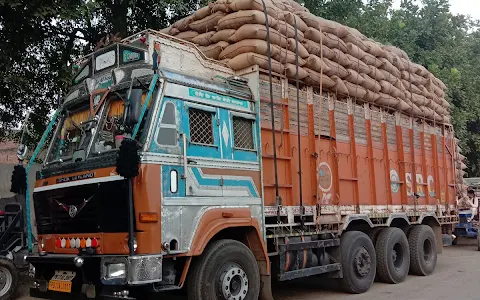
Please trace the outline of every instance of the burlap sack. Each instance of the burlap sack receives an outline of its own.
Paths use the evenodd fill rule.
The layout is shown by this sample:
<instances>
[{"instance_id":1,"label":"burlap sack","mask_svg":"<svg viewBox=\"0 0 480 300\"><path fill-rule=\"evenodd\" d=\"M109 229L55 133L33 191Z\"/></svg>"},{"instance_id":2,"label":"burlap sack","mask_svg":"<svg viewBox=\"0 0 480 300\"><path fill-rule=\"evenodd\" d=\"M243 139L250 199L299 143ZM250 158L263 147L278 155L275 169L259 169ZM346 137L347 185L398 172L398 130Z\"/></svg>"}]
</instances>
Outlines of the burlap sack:
<instances>
[{"instance_id":1,"label":"burlap sack","mask_svg":"<svg viewBox=\"0 0 480 300\"><path fill-rule=\"evenodd\" d=\"M294 12L298 12L296 13L303 12L309 12L309 10L300 4L298 3L294 0L282 0L285 6L289 6L293 9L290 11Z\"/></svg>"},{"instance_id":2,"label":"burlap sack","mask_svg":"<svg viewBox=\"0 0 480 300\"><path fill-rule=\"evenodd\" d=\"M344 83L348 91L348 95L358 100L363 100L365 97L367 93L367 90L361 86L350 82L348 81L344 81Z\"/></svg>"},{"instance_id":3,"label":"burlap sack","mask_svg":"<svg viewBox=\"0 0 480 300\"><path fill-rule=\"evenodd\" d=\"M381 67L382 66L382 62L374 56L371 54L365 52L366 55L360 60L362 61L368 65L371 65L376 67L377 68Z\"/></svg>"},{"instance_id":4,"label":"burlap sack","mask_svg":"<svg viewBox=\"0 0 480 300\"><path fill-rule=\"evenodd\" d=\"M195 31L183 31L185 32L181 32L174 37L187 41L191 42L194 37L198 36L198 33Z\"/></svg>"},{"instance_id":5,"label":"burlap sack","mask_svg":"<svg viewBox=\"0 0 480 300\"><path fill-rule=\"evenodd\" d=\"M234 34L230 36L229 41L233 43L246 39L254 39L267 40L267 28L265 25L255 24L246 24L237 29ZM270 27L269 30L270 43L277 45L283 48L287 48L287 41L286 37L281 34L276 30Z\"/></svg>"},{"instance_id":6,"label":"burlap sack","mask_svg":"<svg viewBox=\"0 0 480 300\"><path fill-rule=\"evenodd\" d=\"M289 78L293 80L296 80L296 69L297 71L296 65L287 63L286 65L285 63L285 75ZM309 75L302 67L298 67L298 78L299 80L303 80L305 78Z\"/></svg>"},{"instance_id":7,"label":"burlap sack","mask_svg":"<svg viewBox=\"0 0 480 300\"><path fill-rule=\"evenodd\" d=\"M410 107L406 110L405 111L406 113L411 114L415 116L421 116L422 114L422 112L418 106L410 101L408 103Z\"/></svg>"},{"instance_id":8,"label":"burlap sack","mask_svg":"<svg viewBox=\"0 0 480 300\"><path fill-rule=\"evenodd\" d=\"M214 13L218 11L222 11L223 12L228 13L232 10L229 9L229 1L225 0L216 0L211 6L211 12Z\"/></svg>"},{"instance_id":9,"label":"burlap sack","mask_svg":"<svg viewBox=\"0 0 480 300\"><path fill-rule=\"evenodd\" d=\"M204 18L205 18L211 14L211 8L210 6L206 6L197 10L193 15L194 22L195 21L200 20Z\"/></svg>"},{"instance_id":10,"label":"burlap sack","mask_svg":"<svg viewBox=\"0 0 480 300\"><path fill-rule=\"evenodd\" d=\"M189 25L193 22L195 21L193 15L191 15L176 21L177 22L173 23L173 27L179 30L181 32L190 30L189 29Z\"/></svg>"},{"instance_id":11,"label":"burlap sack","mask_svg":"<svg viewBox=\"0 0 480 300\"><path fill-rule=\"evenodd\" d=\"M268 57L260 54L249 52L251 53L243 53L231 59L228 64L232 69L237 71L240 70L257 65L261 68L268 70L269 68ZM277 61L271 58L271 70L276 73L282 74L284 70L283 65Z\"/></svg>"},{"instance_id":12,"label":"burlap sack","mask_svg":"<svg viewBox=\"0 0 480 300\"><path fill-rule=\"evenodd\" d=\"M376 92L369 90L368 89L366 95L364 99L368 102L374 103L375 102L380 98L380 95Z\"/></svg>"},{"instance_id":13,"label":"burlap sack","mask_svg":"<svg viewBox=\"0 0 480 300\"><path fill-rule=\"evenodd\" d=\"M341 38L349 34L347 27L343 25L333 21L327 20L309 13L297 13L308 26L317 30L322 31L322 33L330 33L335 35Z\"/></svg>"},{"instance_id":14,"label":"burlap sack","mask_svg":"<svg viewBox=\"0 0 480 300\"><path fill-rule=\"evenodd\" d=\"M298 41L298 53L301 58L308 58L310 54L309 53L300 41ZM295 39L293 38L288 38L288 49L294 53L296 53L296 52L297 46L296 48L297 43Z\"/></svg>"},{"instance_id":15,"label":"burlap sack","mask_svg":"<svg viewBox=\"0 0 480 300\"><path fill-rule=\"evenodd\" d=\"M377 58L381 58L381 57L385 58L386 55L384 50L375 42L370 40L369 40L362 42L366 45L367 49L366 52L367 52L377 57Z\"/></svg>"},{"instance_id":16,"label":"burlap sack","mask_svg":"<svg viewBox=\"0 0 480 300\"><path fill-rule=\"evenodd\" d=\"M437 104L441 106L443 106L443 103L442 98L441 98L434 94L432 94L433 101Z\"/></svg>"},{"instance_id":17,"label":"burlap sack","mask_svg":"<svg viewBox=\"0 0 480 300\"><path fill-rule=\"evenodd\" d=\"M278 19L284 21L285 21L292 26L295 27L295 23L296 21L297 30L304 32L306 31L308 27L306 23L297 15L293 13L289 12L282 12L278 14Z\"/></svg>"},{"instance_id":18,"label":"burlap sack","mask_svg":"<svg viewBox=\"0 0 480 300\"><path fill-rule=\"evenodd\" d=\"M407 91L414 93L420 94L423 92L411 82L408 81L404 79L401 79L403 85Z\"/></svg>"},{"instance_id":19,"label":"burlap sack","mask_svg":"<svg viewBox=\"0 0 480 300\"><path fill-rule=\"evenodd\" d=\"M349 52L348 51L346 44L343 40L336 36L330 33L326 33L325 36L325 38L323 40L323 44L330 48L335 48L340 50L345 53Z\"/></svg>"},{"instance_id":20,"label":"burlap sack","mask_svg":"<svg viewBox=\"0 0 480 300\"><path fill-rule=\"evenodd\" d=\"M442 106L448 109L452 107L451 106L449 102L444 98L440 99L442 100Z\"/></svg>"},{"instance_id":21,"label":"burlap sack","mask_svg":"<svg viewBox=\"0 0 480 300\"><path fill-rule=\"evenodd\" d=\"M362 61L348 54L345 54L345 55L349 61L349 67L354 70L355 70L360 73L367 74L371 73L370 72L370 70L369 66Z\"/></svg>"},{"instance_id":22,"label":"burlap sack","mask_svg":"<svg viewBox=\"0 0 480 300\"><path fill-rule=\"evenodd\" d=\"M287 8L285 4L280 0L272 0L272 3L278 8L282 11L287 11Z\"/></svg>"},{"instance_id":23,"label":"burlap sack","mask_svg":"<svg viewBox=\"0 0 480 300\"><path fill-rule=\"evenodd\" d=\"M231 59L243 53L251 52L266 56L268 55L268 43L264 40L252 39L248 39L232 44L227 47L220 53L219 58L222 59L229 58ZM273 58L278 53L278 48L275 48L274 45L270 45L270 50Z\"/></svg>"},{"instance_id":24,"label":"burlap sack","mask_svg":"<svg viewBox=\"0 0 480 300\"><path fill-rule=\"evenodd\" d=\"M315 87L319 87L320 85L320 79L322 82L322 86L324 89L328 89L330 90L335 86L335 82L329 77L324 74L321 74L310 69L306 68L303 69L308 73L308 76L304 78L304 82L309 85Z\"/></svg>"},{"instance_id":25,"label":"burlap sack","mask_svg":"<svg viewBox=\"0 0 480 300\"><path fill-rule=\"evenodd\" d=\"M213 31L217 25L218 22L223 19L226 15L223 11L218 11L200 20L195 21L191 23L190 22L189 28L200 33L204 33L209 31ZM226 17L233 15L234 14L230 14ZM220 28L223 29L225 28Z\"/></svg>"},{"instance_id":26,"label":"burlap sack","mask_svg":"<svg viewBox=\"0 0 480 300\"><path fill-rule=\"evenodd\" d=\"M332 76L336 76L341 78L345 78L350 75L349 74L347 70L344 67L337 63L328 59L324 58L324 62L329 69L329 70L325 72L326 75L332 77Z\"/></svg>"},{"instance_id":27,"label":"burlap sack","mask_svg":"<svg viewBox=\"0 0 480 300\"><path fill-rule=\"evenodd\" d=\"M178 29L172 26L169 32L168 33L169 35L174 36L178 35L180 32Z\"/></svg>"},{"instance_id":28,"label":"burlap sack","mask_svg":"<svg viewBox=\"0 0 480 300\"><path fill-rule=\"evenodd\" d=\"M211 42L214 43L221 41L229 42L229 38L235 34L237 30L233 29L225 29L215 32L215 33L210 39Z\"/></svg>"},{"instance_id":29,"label":"burlap sack","mask_svg":"<svg viewBox=\"0 0 480 300\"><path fill-rule=\"evenodd\" d=\"M383 63L381 67L379 68L385 70L392 74L394 76L398 78L401 78L401 74L399 70L385 58L384 57L378 59Z\"/></svg>"},{"instance_id":30,"label":"burlap sack","mask_svg":"<svg viewBox=\"0 0 480 300\"><path fill-rule=\"evenodd\" d=\"M434 84L433 80L430 78L428 79L426 79L426 85L427 90L433 93L439 97L441 98L445 97L445 93L441 88Z\"/></svg>"},{"instance_id":31,"label":"burlap sack","mask_svg":"<svg viewBox=\"0 0 480 300\"><path fill-rule=\"evenodd\" d=\"M335 82L335 86L332 88L332 92L346 96L348 96L349 92L343 80L337 76L335 75L334 75L331 77L334 82Z\"/></svg>"},{"instance_id":32,"label":"burlap sack","mask_svg":"<svg viewBox=\"0 0 480 300\"><path fill-rule=\"evenodd\" d=\"M385 50L393 53L401 58L408 60L409 60L409 58L405 51L402 50L394 46L385 45L385 46L381 47Z\"/></svg>"},{"instance_id":33,"label":"burlap sack","mask_svg":"<svg viewBox=\"0 0 480 300\"><path fill-rule=\"evenodd\" d=\"M320 46L320 44L315 42L308 39L304 39L303 44L304 46L310 54L313 54L319 57L323 57L322 56L331 60L335 58L335 52L331 49L329 48L324 45Z\"/></svg>"},{"instance_id":34,"label":"burlap sack","mask_svg":"<svg viewBox=\"0 0 480 300\"><path fill-rule=\"evenodd\" d=\"M401 78L415 85L420 86L425 84L426 83L426 79L414 73L413 73L406 71L402 71L401 74Z\"/></svg>"},{"instance_id":35,"label":"burlap sack","mask_svg":"<svg viewBox=\"0 0 480 300\"><path fill-rule=\"evenodd\" d=\"M395 107L395 109L400 110L398 111L402 111L404 112L412 108L411 107L406 101L405 101L399 98L398 97L399 102L398 103Z\"/></svg>"},{"instance_id":36,"label":"burlap sack","mask_svg":"<svg viewBox=\"0 0 480 300\"><path fill-rule=\"evenodd\" d=\"M260 11L256 10L248 10L244 11L240 11L233 13L227 15L218 20L218 29L237 29L246 24L261 24L265 25L266 21L264 13ZM273 27L277 24L277 20L268 15L268 20L269 26Z\"/></svg>"},{"instance_id":37,"label":"burlap sack","mask_svg":"<svg viewBox=\"0 0 480 300\"><path fill-rule=\"evenodd\" d=\"M211 37L217 32L213 31L212 31L205 33L197 35L197 36L191 39L191 42L201 46L207 46L211 44Z\"/></svg>"},{"instance_id":38,"label":"burlap sack","mask_svg":"<svg viewBox=\"0 0 480 300\"><path fill-rule=\"evenodd\" d=\"M222 41L221 41L217 43L209 46L200 46L198 47L205 56L214 59L218 59L221 52L228 46L229 46L229 43Z\"/></svg>"},{"instance_id":39,"label":"burlap sack","mask_svg":"<svg viewBox=\"0 0 480 300\"><path fill-rule=\"evenodd\" d=\"M162 29L159 31L164 34L170 34L170 32L173 27L173 25L170 26Z\"/></svg>"},{"instance_id":40,"label":"burlap sack","mask_svg":"<svg viewBox=\"0 0 480 300\"><path fill-rule=\"evenodd\" d=\"M394 76L394 75L387 71L383 69L378 69L383 75L384 76L386 81L391 82L389 83L394 84L398 79L398 78Z\"/></svg>"},{"instance_id":41,"label":"burlap sack","mask_svg":"<svg viewBox=\"0 0 480 300\"><path fill-rule=\"evenodd\" d=\"M358 30L356 28L348 27L350 26L345 26L347 29L349 33L349 35L353 35L357 40L361 40L362 41L367 40L367 37Z\"/></svg>"},{"instance_id":42,"label":"burlap sack","mask_svg":"<svg viewBox=\"0 0 480 300\"><path fill-rule=\"evenodd\" d=\"M345 79L350 82L358 85L362 85L362 87L365 80L363 76L361 75L356 71L351 69L347 69L347 70L349 73L349 74Z\"/></svg>"},{"instance_id":43,"label":"burlap sack","mask_svg":"<svg viewBox=\"0 0 480 300\"><path fill-rule=\"evenodd\" d=\"M306 67L317 72L325 74L326 73L330 71L330 69L320 58L315 55L312 55L312 54L307 58L306 63Z\"/></svg>"},{"instance_id":44,"label":"burlap sack","mask_svg":"<svg viewBox=\"0 0 480 300\"><path fill-rule=\"evenodd\" d=\"M344 67L347 68L349 68L351 64L351 62L346 54L340 50L335 48L332 48L332 52L333 50L335 54L335 57L331 60L338 63Z\"/></svg>"},{"instance_id":45,"label":"burlap sack","mask_svg":"<svg viewBox=\"0 0 480 300\"><path fill-rule=\"evenodd\" d=\"M377 81L386 80L386 78L384 74L379 69L372 65L369 65L369 67L370 71L368 75Z\"/></svg>"},{"instance_id":46,"label":"burlap sack","mask_svg":"<svg viewBox=\"0 0 480 300\"><path fill-rule=\"evenodd\" d=\"M229 9L232 11L253 10L257 10L262 12L264 11L262 1L260 0L235 0L229 5ZM264 0L267 11L267 14L274 18L278 18L279 14L282 13L280 9L276 7L272 1L270 0Z\"/></svg>"},{"instance_id":47,"label":"burlap sack","mask_svg":"<svg viewBox=\"0 0 480 300\"><path fill-rule=\"evenodd\" d=\"M397 106L399 104L400 100L387 94L379 92L379 93L376 94L379 96L378 99L374 102L378 105L384 106L388 108L393 108Z\"/></svg>"},{"instance_id":48,"label":"burlap sack","mask_svg":"<svg viewBox=\"0 0 480 300\"><path fill-rule=\"evenodd\" d=\"M289 24L285 21L278 21L276 25L277 26L272 26L283 35L289 38L295 38L295 32L294 27ZM304 39L304 33L301 31L297 30L297 33L298 39L301 43Z\"/></svg>"},{"instance_id":49,"label":"burlap sack","mask_svg":"<svg viewBox=\"0 0 480 300\"><path fill-rule=\"evenodd\" d=\"M272 45L275 50L271 52L273 53L272 56L278 61L283 64L289 63L292 64L296 64L296 54L289 50L288 49L284 49L276 45ZM306 63L306 61L300 57L298 59L298 65L303 67Z\"/></svg>"},{"instance_id":50,"label":"burlap sack","mask_svg":"<svg viewBox=\"0 0 480 300\"><path fill-rule=\"evenodd\" d=\"M346 43L350 43L359 47L362 51L367 52L369 49L366 43L364 43L364 41L358 38L354 35L353 34L349 34L342 37L342 40Z\"/></svg>"},{"instance_id":51,"label":"burlap sack","mask_svg":"<svg viewBox=\"0 0 480 300\"><path fill-rule=\"evenodd\" d=\"M417 65L418 70L417 68L416 74L421 76L425 78L427 78L429 74L428 70L423 66L421 65Z\"/></svg>"},{"instance_id":52,"label":"burlap sack","mask_svg":"<svg viewBox=\"0 0 480 300\"><path fill-rule=\"evenodd\" d=\"M361 59L367 55L368 54L357 46L351 43L346 43L347 47L347 53L359 59Z\"/></svg>"},{"instance_id":53,"label":"burlap sack","mask_svg":"<svg viewBox=\"0 0 480 300\"><path fill-rule=\"evenodd\" d=\"M390 82L382 80L382 81L379 82L381 86L381 92L392 96L398 98L403 99L405 98L405 94L390 83Z\"/></svg>"},{"instance_id":54,"label":"burlap sack","mask_svg":"<svg viewBox=\"0 0 480 300\"><path fill-rule=\"evenodd\" d=\"M310 27L303 33L305 34L305 38L310 40L316 43L320 44L325 37L324 33L320 32L319 30L315 28Z\"/></svg>"},{"instance_id":55,"label":"burlap sack","mask_svg":"<svg viewBox=\"0 0 480 300\"><path fill-rule=\"evenodd\" d=\"M424 87L426 86L421 85L423 86L418 86L419 90L420 88L422 92L422 95L429 99L433 100L432 92L431 94L429 91Z\"/></svg>"},{"instance_id":56,"label":"burlap sack","mask_svg":"<svg viewBox=\"0 0 480 300\"><path fill-rule=\"evenodd\" d=\"M377 93L381 91L381 85L375 80L369 76L365 74L360 74L364 79L362 86L367 89Z\"/></svg>"},{"instance_id":57,"label":"burlap sack","mask_svg":"<svg viewBox=\"0 0 480 300\"><path fill-rule=\"evenodd\" d=\"M220 62L225 64L228 65L228 62L232 59L222 59L224 60L220 60Z\"/></svg>"}]
</instances>

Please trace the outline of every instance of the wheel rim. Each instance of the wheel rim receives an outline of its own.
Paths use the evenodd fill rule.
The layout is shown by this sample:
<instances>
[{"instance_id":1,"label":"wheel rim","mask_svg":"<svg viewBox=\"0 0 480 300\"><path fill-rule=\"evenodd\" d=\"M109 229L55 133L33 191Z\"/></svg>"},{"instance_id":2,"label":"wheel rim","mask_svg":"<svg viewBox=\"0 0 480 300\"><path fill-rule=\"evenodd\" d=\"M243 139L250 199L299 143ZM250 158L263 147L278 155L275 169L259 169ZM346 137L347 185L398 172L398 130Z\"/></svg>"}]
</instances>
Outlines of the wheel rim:
<instances>
[{"instance_id":1,"label":"wheel rim","mask_svg":"<svg viewBox=\"0 0 480 300\"><path fill-rule=\"evenodd\" d=\"M432 263L433 257L434 257L432 241L429 239L425 239L423 243L423 248L424 260L426 264L428 264Z\"/></svg>"},{"instance_id":2,"label":"wheel rim","mask_svg":"<svg viewBox=\"0 0 480 300\"><path fill-rule=\"evenodd\" d=\"M12 285L13 280L12 275L10 271L4 267L0 267L0 296L3 296L8 293Z\"/></svg>"},{"instance_id":3,"label":"wheel rim","mask_svg":"<svg viewBox=\"0 0 480 300\"><path fill-rule=\"evenodd\" d=\"M368 275L371 269L371 257L370 255L365 247L361 247L355 254L354 259L354 268L356 272L359 277L364 277Z\"/></svg>"},{"instance_id":4,"label":"wheel rim","mask_svg":"<svg viewBox=\"0 0 480 300\"><path fill-rule=\"evenodd\" d=\"M401 243L396 243L393 248L392 254L392 258L393 264L396 269L400 269L402 267L404 260L404 248Z\"/></svg>"},{"instance_id":5,"label":"wheel rim","mask_svg":"<svg viewBox=\"0 0 480 300\"><path fill-rule=\"evenodd\" d=\"M245 299L248 293L248 279L247 275L243 269L239 265L235 264L232 264L227 266L220 276L220 285L224 299L229 300L241 300Z\"/></svg>"}]
</instances>

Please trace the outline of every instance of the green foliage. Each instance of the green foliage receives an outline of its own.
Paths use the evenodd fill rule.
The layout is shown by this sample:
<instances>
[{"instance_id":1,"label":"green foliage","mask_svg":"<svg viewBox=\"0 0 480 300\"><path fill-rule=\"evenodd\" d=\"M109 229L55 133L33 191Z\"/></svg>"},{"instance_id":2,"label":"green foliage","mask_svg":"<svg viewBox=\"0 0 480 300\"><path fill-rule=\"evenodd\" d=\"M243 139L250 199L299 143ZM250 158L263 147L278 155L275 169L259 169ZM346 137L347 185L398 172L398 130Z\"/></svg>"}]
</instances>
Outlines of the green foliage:
<instances>
[{"instance_id":1,"label":"green foliage","mask_svg":"<svg viewBox=\"0 0 480 300\"><path fill-rule=\"evenodd\" d=\"M108 33L119 33L123 37L146 28L162 28L192 12L207 1L166 0L162 1L136 0L0 0L0 81L0 139L6 136L8 130L18 125L29 108L37 115L31 115L35 130L40 133L48 121L47 115L53 108L53 100L58 91L65 90L71 77L71 63L74 58L91 51L102 36ZM480 63L480 34L478 22L465 16L451 14L448 0L403 0L399 9L393 9L393 0L303 0L302 2L312 13L358 29L367 36L380 42L397 46L406 51L412 60L423 65L448 85L448 99L452 105L453 123L462 148L467 156L470 176L480 176L480 153L476 153L480 146L480 72L477 67Z\"/></svg>"}]
</instances>

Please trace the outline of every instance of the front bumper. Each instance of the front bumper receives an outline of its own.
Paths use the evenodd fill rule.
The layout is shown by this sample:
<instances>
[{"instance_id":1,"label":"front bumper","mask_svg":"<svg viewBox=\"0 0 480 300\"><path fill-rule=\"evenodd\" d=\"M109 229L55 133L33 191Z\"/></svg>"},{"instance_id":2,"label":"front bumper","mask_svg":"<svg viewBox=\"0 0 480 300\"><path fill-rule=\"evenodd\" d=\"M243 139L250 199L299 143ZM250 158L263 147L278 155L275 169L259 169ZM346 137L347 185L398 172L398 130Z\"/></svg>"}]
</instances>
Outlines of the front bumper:
<instances>
[{"instance_id":1,"label":"front bumper","mask_svg":"<svg viewBox=\"0 0 480 300\"><path fill-rule=\"evenodd\" d=\"M141 290L148 288L150 284L162 281L162 255L140 255L131 257L104 255L82 256L59 254L50 254L44 255L32 254L27 257L27 261L35 267L35 274L34 279L30 287L30 295L34 297L48 299L136 299L135 295ZM72 281L70 293L53 292L48 289L50 279L54 276L56 271L74 271L76 274ZM116 276L112 276L108 268L109 264L124 265L124 272L118 273L118 267L116 270ZM78 262L81 257L81 264Z\"/></svg>"}]
</instances>

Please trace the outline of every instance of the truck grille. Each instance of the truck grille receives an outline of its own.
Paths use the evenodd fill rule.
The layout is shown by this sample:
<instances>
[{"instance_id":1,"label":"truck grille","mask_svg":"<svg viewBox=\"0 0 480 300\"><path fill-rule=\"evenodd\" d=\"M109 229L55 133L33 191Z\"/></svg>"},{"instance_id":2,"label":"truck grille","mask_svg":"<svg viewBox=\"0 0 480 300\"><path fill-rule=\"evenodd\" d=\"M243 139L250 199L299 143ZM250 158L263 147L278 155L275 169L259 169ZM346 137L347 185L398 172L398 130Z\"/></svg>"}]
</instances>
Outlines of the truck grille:
<instances>
[{"instance_id":1,"label":"truck grille","mask_svg":"<svg viewBox=\"0 0 480 300\"><path fill-rule=\"evenodd\" d=\"M35 193L33 197L34 201L35 212L38 234L92 233L101 232L124 232L128 231L128 216L127 187L125 181L118 181L77 186L54 190Z\"/></svg>"}]
</instances>

